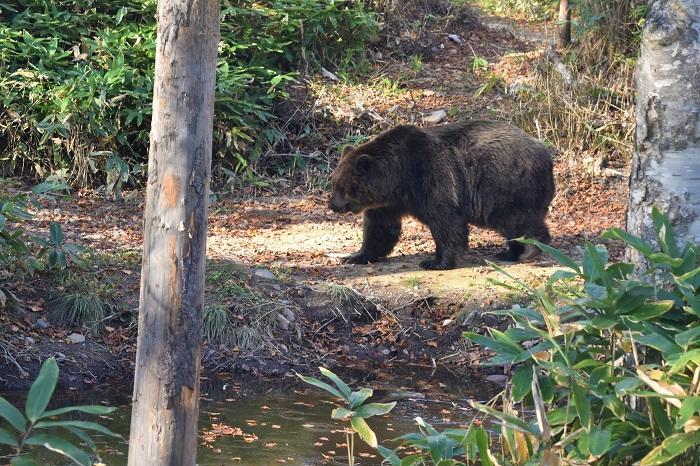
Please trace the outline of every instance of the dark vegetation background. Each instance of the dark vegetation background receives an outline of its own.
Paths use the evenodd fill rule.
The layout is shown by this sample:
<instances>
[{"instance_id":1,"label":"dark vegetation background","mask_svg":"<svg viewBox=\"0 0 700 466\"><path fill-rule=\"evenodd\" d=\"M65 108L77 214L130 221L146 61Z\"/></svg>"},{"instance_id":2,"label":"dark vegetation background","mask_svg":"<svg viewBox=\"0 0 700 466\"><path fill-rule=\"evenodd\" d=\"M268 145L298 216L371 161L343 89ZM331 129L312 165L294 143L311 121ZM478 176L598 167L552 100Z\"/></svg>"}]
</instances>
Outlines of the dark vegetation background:
<instances>
[{"instance_id":1,"label":"dark vegetation background","mask_svg":"<svg viewBox=\"0 0 700 466\"><path fill-rule=\"evenodd\" d=\"M525 20L552 19L559 2L546 0L418 0L409 2L371 1L276 0L272 1L222 1L222 35L218 66L214 142L215 181L235 183L233 174L252 183L260 176L286 174L312 161L328 164L341 144L366 136L372 128L345 127L330 141L317 135L320 125L296 116L301 125L290 124L289 102L303 100L320 67L330 70L345 83L377 82L380 73L389 77L389 87L403 88L406 80L387 74L381 59L404 58L416 72L435 54L429 36L437 23L445 32L455 22L474 21L466 7L477 4L490 13L518 15ZM0 174L40 179L57 173L75 187L103 187L106 194L119 197L124 186L138 186L144 179L147 157L153 80L156 4L155 0L55 1L20 0L0 3L0 129ZM644 10L643 1L576 1L574 45L563 58L581 87L566 89L550 78L548 68L533 69L534 86L513 87L505 70L494 70L475 53L474 71L484 71L482 94L514 93L512 120L563 150L572 148L592 154L599 146L611 146L628 154L632 129L621 125L632 103L630 81ZM320 149L322 158L303 157ZM313 109L302 107L294 110L309 114ZM336 128L346 123L335 117Z\"/></svg>"}]
</instances>

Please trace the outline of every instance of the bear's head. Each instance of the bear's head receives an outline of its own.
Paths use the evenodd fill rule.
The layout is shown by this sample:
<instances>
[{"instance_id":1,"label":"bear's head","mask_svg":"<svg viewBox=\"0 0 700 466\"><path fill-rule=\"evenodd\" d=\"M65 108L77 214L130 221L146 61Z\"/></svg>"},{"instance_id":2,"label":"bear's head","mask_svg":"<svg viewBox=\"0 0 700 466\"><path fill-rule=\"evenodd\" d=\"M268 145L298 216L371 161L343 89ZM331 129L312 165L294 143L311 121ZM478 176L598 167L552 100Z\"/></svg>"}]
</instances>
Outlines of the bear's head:
<instances>
[{"instance_id":1,"label":"bear's head","mask_svg":"<svg viewBox=\"0 0 700 466\"><path fill-rule=\"evenodd\" d=\"M399 176L391 167L393 158L390 154L378 153L369 145L364 145L356 148L346 147L342 154L338 165L331 175L332 193L329 202L329 208L335 212L340 213L346 212L359 213L365 209L385 206L395 202Z\"/></svg>"}]
</instances>

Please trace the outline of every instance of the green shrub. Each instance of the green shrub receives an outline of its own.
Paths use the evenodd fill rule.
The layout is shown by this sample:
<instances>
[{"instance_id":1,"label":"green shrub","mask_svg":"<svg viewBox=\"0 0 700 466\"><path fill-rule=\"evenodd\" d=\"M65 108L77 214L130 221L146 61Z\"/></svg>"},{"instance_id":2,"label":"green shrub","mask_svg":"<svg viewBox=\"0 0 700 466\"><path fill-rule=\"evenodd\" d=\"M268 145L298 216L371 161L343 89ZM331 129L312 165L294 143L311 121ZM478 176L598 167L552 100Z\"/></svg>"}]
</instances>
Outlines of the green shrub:
<instances>
[{"instance_id":1,"label":"green shrub","mask_svg":"<svg viewBox=\"0 0 700 466\"><path fill-rule=\"evenodd\" d=\"M46 258L49 267L65 268L71 263L79 262L79 255L83 252L83 248L75 244L65 242L60 224L51 221L49 238L45 239L33 237L28 237L20 226L22 222L34 218L29 208L42 209L41 200L51 201L57 193L62 193L68 190L68 186L62 181L53 176L33 188L31 192L13 192L9 189L12 184L0 177L0 188L7 189L7 194L0 194L0 281L19 272L27 273L33 275L35 271L46 269L46 264L42 259Z\"/></svg>"},{"instance_id":2,"label":"green shrub","mask_svg":"<svg viewBox=\"0 0 700 466\"><path fill-rule=\"evenodd\" d=\"M19 0L0 4L0 88L2 92L0 123L6 134L0 141L0 161L14 173L44 176L59 169L67 169L72 181L83 185L94 182L104 183L106 193L119 197L122 187L143 174L148 152L156 36L156 0L56 1ZM362 2L313 0L223 0L221 19L221 40L217 70L214 139L215 162L239 171L256 161L267 145L281 136L269 123L271 102L284 94L284 85L295 78L295 71L303 58L310 62L333 62L344 56L364 54L363 45L377 34L377 23L374 15L365 11Z\"/></svg>"},{"instance_id":3,"label":"green shrub","mask_svg":"<svg viewBox=\"0 0 700 466\"><path fill-rule=\"evenodd\" d=\"M503 332L491 328L486 336L467 331L465 337L497 353L491 360L493 365L511 364L515 366L512 383L502 411L478 404L474 406L497 419L504 427L504 440L512 464L524 464L528 457L562 456L569 460L605 465L638 464L645 466L665 464L695 465L700 463L700 304L698 292L700 281L699 247L691 244L679 248L668 219L654 209L653 216L660 251L643 241L619 229L607 231L602 238L621 240L641 253L648 260L649 268L640 273L633 264L624 262L608 263L608 252L604 246L587 244L582 263L577 263L556 249L531 241L560 262L564 269L555 272L544 286L535 289L516 281L515 286L527 292L536 304L531 308L514 308L500 313L511 317L516 326ZM520 419L507 407L520 401L535 409L535 419Z\"/></svg>"},{"instance_id":4,"label":"green shrub","mask_svg":"<svg viewBox=\"0 0 700 466\"><path fill-rule=\"evenodd\" d=\"M348 465L353 466L355 462L354 457L354 433L358 434L360 438L373 448L382 448L378 445L376 434L366 422L367 418L388 414L395 406L397 402L385 403L365 403L373 394L373 390L369 388L363 388L353 392L348 385L333 372L320 366L319 371L335 385L333 386L316 378L299 374L296 375L306 383L322 389L337 398L342 399L345 406L334 409L331 414L331 418L346 422L348 428L345 429L346 437L346 444L348 455Z\"/></svg>"},{"instance_id":5,"label":"green shrub","mask_svg":"<svg viewBox=\"0 0 700 466\"><path fill-rule=\"evenodd\" d=\"M86 431L91 431L117 438L121 437L99 423L79 420L64 420L56 417L71 412L79 412L95 415L107 415L115 409L98 405L72 406L46 411L58 380L59 369L54 357L44 362L36 379L30 389L27 399L24 414L0 395L0 417L7 424L0 428L0 443L14 448L14 454L10 464L14 466L36 466L40 464L31 457L32 450L42 447L59 454L82 466L90 466L92 462L88 454L65 437L86 445L97 455L97 451L94 443Z\"/></svg>"}]
</instances>

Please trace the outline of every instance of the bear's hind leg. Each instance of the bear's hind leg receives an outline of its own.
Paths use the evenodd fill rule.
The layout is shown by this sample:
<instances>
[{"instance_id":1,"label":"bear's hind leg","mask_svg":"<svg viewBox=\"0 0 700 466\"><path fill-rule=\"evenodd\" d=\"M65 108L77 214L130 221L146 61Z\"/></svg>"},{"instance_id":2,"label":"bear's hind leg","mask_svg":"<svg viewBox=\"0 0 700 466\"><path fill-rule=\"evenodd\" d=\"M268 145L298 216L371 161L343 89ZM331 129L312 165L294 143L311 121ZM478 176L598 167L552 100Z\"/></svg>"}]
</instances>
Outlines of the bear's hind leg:
<instances>
[{"instance_id":1,"label":"bear's hind leg","mask_svg":"<svg viewBox=\"0 0 700 466\"><path fill-rule=\"evenodd\" d=\"M387 208L366 209L363 214L363 243L361 249L356 253L342 259L342 263L359 264L366 264L370 262L375 262L381 258L387 256L399 240L401 232L401 213L392 208Z\"/></svg>"},{"instance_id":2,"label":"bear's hind leg","mask_svg":"<svg viewBox=\"0 0 700 466\"><path fill-rule=\"evenodd\" d=\"M420 262L420 267L429 270L446 270L455 268L457 258L468 246L468 224L466 220L453 216L450 223L443 223L429 224L432 235L436 245L436 251L435 258Z\"/></svg>"}]
</instances>

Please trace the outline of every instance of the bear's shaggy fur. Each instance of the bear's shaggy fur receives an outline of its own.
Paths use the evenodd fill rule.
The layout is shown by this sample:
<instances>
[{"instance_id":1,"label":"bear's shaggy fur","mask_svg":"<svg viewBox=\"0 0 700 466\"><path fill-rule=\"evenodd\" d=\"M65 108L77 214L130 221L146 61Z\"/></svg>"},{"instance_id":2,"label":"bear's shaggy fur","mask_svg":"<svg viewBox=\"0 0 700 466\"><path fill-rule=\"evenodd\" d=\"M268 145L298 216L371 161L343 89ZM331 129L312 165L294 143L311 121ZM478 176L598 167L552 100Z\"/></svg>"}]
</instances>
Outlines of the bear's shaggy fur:
<instances>
[{"instance_id":1,"label":"bear's shaggy fur","mask_svg":"<svg viewBox=\"0 0 700 466\"><path fill-rule=\"evenodd\" d=\"M346 148L331 178L333 191L328 206L335 212L363 212L364 234L362 247L358 252L344 259L347 263L366 264L387 256L400 238L402 216L411 215L429 227L436 245L436 258L421 262L421 267L428 269L453 269L457 257L468 246L468 224L494 229L508 240L508 248L496 257L503 260L530 260L539 251L533 246L525 246L511 239L524 236L546 243L551 239L544 220L555 191L552 156L545 146L518 128L504 122L483 120L472 120L452 124L423 128L407 125L396 127L381 134L371 141L354 148Z\"/></svg>"}]
</instances>

